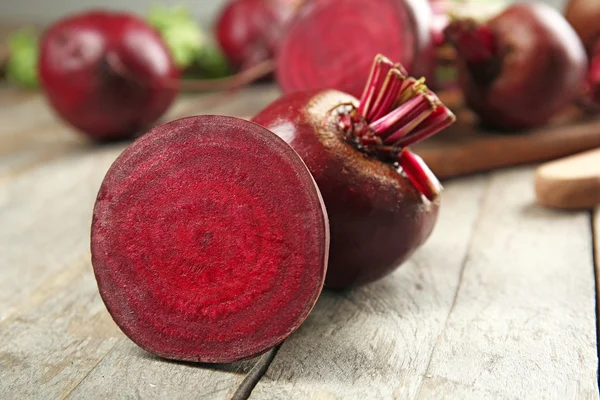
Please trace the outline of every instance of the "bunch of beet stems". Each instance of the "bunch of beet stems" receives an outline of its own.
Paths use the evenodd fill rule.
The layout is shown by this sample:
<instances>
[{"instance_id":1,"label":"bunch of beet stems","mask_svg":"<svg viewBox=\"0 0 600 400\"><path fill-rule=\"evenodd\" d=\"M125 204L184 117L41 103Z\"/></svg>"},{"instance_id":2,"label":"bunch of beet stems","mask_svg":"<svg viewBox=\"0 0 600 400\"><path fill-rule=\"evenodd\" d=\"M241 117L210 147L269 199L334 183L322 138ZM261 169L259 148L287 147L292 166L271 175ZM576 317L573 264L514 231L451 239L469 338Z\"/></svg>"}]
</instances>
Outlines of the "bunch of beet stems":
<instances>
[{"instance_id":1,"label":"bunch of beet stems","mask_svg":"<svg viewBox=\"0 0 600 400\"><path fill-rule=\"evenodd\" d=\"M367 83L357 108L350 105L342 110L339 122L341 130L345 133L346 139L354 144L359 150L380 160L393 163L397 162L412 183L430 200L438 196L442 187L439 181L421 158L414 154L408 147L432 136L452 124L456 119L454 115L425 84L424 78L417 79L409 77L402 65L393 63L382 55L378 55L375 60Z\"/></svg>"}]
</instances>

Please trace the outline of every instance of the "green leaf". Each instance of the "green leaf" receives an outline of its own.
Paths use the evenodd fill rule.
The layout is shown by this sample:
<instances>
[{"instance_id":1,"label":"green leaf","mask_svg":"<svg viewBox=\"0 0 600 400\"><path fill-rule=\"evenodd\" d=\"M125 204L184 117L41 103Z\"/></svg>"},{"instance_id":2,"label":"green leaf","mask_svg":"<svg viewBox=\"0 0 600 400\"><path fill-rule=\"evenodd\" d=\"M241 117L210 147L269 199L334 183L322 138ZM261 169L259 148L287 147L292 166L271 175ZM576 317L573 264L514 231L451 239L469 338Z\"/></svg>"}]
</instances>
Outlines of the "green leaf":
<instances>
[{"instance_id":1,"label":"green leaf","mask_svg":"<svg viewBox=\"0 0 600 400\"><path fill-rule=\"evenodd\" d=\"M233 72L226 57L216 45L206 44L201 51L197 60L197 64L201 73L202 77L211 79L225 77L231 75Z\"/></svg>"},{"instance_id":2,"label":"green leaf","mask_svg":"<svg viewBox=\"0 0 600 400\"><path fill-rule=\"evenodd\" d=\"M6 66L6 75L8 80L18 86L26 88L35 88L39 86L37 74L38 54L38 39L32 29L28 28L24 28L11 34L7 40L10 53Z\"/></svg>"},{"instance_id":3,"label":"green leaf","mask_svg":"<svg viewBox=\"0 0 600 400\"><path fill-rule=\"evenodd\" d=\"M205 37L199 25L187 8L181 6L177 7L156 6L152 8L147 16L147 20L159 33L169 48L174 59L175 64L181 69L185 69L194 64L206 42Z\"/></svg>"}]
</instances>

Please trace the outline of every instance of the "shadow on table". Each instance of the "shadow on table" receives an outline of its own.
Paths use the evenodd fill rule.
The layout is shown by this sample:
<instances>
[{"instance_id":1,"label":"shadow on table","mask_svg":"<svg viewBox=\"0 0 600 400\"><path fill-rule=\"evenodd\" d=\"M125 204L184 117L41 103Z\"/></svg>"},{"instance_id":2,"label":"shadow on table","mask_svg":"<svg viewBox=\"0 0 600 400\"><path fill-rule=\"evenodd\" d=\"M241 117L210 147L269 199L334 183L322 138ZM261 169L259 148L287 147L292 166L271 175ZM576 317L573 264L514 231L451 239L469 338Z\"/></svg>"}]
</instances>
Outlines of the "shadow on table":
<instances>
[{"instance_id":1,"label":"shadow on table","mask_svg":"<svg viewBox=\"0 0 600 400\"><path fill-rule=\"evenodd\" d=\"M180 361L165 359L148 352L140 348L137 348L137 356L145 360L165 363L185 366L195 368L210 369L230 373L245 375L250 371L260 356L255 357L251 359L236 362L215 364Z\"/></svg>"}]
</instances>

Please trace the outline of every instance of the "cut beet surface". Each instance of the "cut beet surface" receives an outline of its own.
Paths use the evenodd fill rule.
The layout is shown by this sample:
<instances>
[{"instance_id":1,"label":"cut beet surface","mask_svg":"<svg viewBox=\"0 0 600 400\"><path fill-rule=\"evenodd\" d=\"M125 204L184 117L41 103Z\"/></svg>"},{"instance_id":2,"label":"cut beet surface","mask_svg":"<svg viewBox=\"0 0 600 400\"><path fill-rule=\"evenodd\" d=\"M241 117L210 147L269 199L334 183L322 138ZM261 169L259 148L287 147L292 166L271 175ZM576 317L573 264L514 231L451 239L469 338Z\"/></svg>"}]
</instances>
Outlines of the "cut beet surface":
<instances>
[{"instance_id":1,"label":"cut beet surface","mask_svg":"<svg viewBox=\"0 0 600 400\"><path fill-rule=\"evenodd\" d=\"M285 93L303 90L330 88L340 90L358 97L362 92L363 86L369 75L373 58L380 53L403 64L410 70L417 55L415 51L416 37L412 9L403 0L347 0L343 1L329 0L318 0L309 3L291 26L281 43L278 57L277 80Z\"/></svg>"},{"instance_id":2,"label":"cut beet surface","mask_svg":"<svg viewBox=\"0 0 600 400\"><path fill-rule=\"evenodd\" d=\"M329 243L327 216L316 184L299 156L282 140L266 129L254 123L231 117L215 116L198 116L177 120L155 128L127 148L108 171L97 197L92 226L92 261L101 296L115 321L125 334L141 347L164 358L204 362L230 362L259 354L283 341L304 321L319 296L325 276Z\"/></svg>"}]
</instances>

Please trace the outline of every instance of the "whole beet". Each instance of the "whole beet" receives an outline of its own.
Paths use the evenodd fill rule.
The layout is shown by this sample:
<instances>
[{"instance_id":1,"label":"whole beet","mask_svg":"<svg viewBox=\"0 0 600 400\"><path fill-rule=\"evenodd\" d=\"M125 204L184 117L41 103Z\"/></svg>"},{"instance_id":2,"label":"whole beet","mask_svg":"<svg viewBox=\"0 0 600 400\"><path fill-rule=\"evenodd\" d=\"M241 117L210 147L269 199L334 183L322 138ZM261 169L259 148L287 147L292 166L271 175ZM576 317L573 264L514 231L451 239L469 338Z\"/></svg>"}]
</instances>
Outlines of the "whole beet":
<instances>
[{"instance_id":1,"label":"whole beet","mask_svg":"<svg viewBox=\"0 0 600 400\"><path fill-rule=\"evenodd\" d=\"M363 118L356 115L360 103L365 104L369 96L364 95L361 101L348 94L333 90L316 91L291 93L277 100L254 117L253 121L265 126L289 143L304 160L320 188L330 218L331 242L329 263L325 284L330 287L341 288L363 284L379 279L392 271L413 254L416 249L425 242L434 228L439 208L439 198L428 191L426 183L423 191L432 201L426 198L407 174L412 170L405 168L402 173L398 170L397 155L393 149L390 159L378 150L387 151L387 147L380 143L372 147L366 143L377 142L364 123L372 123L374 118ZM439 108L441 125L445 127L454 119L445 108ZM362 140L347 131L349 126L364 133ZM337 113L340 108L350 107L350 113Z\"/></svg>"},{"instance_id":2,"label":"whole beet","mask_svg":"<svg viewBox=\"0 0 600 400\"><path fill-rule=\"evenodd\" d=\"M589 60L589 66L587 76L585 89L579 104L587 111L594 113L600 113L600 23L600 0L572 0L567 3L565 12L565 16L567 20L576 31L586 48Z\"/></svg>"},{"instance_id":3,"label":"whole beet","mask_svg":"<svg viewBox=\"0 0 600 400\"><path fill-rule=\"evenodd\" d=\"M92 11L62 19L53 25L42 35L40 52L39 73L42 86L52 106L60 116L95 139L106 140L128 137L152 123L162 115L173 101L177 93L176 83L179 73L168 50L158 34L144 21L130 14L101 11Z\"/></svg>"},{"instance_id":4,"label":"whole beet","mask_svg":"<svg viewBox=\"0 0 600 400\"><path fill-rule=\"evenodd\" d=\"M222 49L232 64L239 69L247 69L265 60L274 58L287 25L293 17L302 0L233 0L226 4L217 19L216 29L216 37Z\"/></svg>"},{"instance_id":5,"label":"whole beet","mask_svg":"<svg viewBox=\"0 0 600 400\"><path fill-rule=\"evenodd\" d=\"M516 4L509 7L500 14L481 25L471 20L455 20L445 29L446 37L456 48L458 53L459 81L469 106L477 113L484 125L504 130L515 130L531 128L545 123L555 114L573 101L581 91L586 69L586 57L582 44L573 30L559 13L548 5L541 4Z\"/></svg>"}]
</instances>

